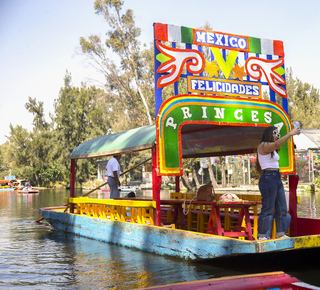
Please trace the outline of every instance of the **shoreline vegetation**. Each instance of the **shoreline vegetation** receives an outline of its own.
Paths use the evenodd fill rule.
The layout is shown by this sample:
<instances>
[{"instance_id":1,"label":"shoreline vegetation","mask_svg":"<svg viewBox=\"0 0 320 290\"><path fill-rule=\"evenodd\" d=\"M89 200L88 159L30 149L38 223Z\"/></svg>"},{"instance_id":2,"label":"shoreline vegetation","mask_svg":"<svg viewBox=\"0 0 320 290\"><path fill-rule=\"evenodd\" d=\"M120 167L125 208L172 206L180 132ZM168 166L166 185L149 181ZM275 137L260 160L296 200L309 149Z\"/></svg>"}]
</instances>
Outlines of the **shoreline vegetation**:
<instances>
[{"instance_id":1,"label":"shoreline vegetation","mask_svg":"<svg viewBox=\"0 0 320 290\"><path fill-rule=\"evenodd\" d=\"M233 191L234 193L249 192L257 193L259 190L258 185L235 185L233 184L226 187L222 187L214 188L215 192L221 192L225 191L228 192ZM144 183L135 181L133 182L129 182L127 186L135 186L139 190L152 190L152 183ZM306 183L299 183L297 190L298 192L302 191L311 192L312 184ZM59 184L52 187L32 187L37 190L46 189L67 189L66 185ZM100 185L98 182L98 185L92 186L75 187L76 189L89 190L94 189ZM174 191L175 187L174 185L170 185L166 184L161 187L161 190L169 190ZM183 188L180 192L187 192L187 188ZM314 192L320 192L320 188L316 188ZM196 193L196 188L188 192L192 192ZM285 189L288 190L288 186L285 185Z\"/></svg>"}]
</instances>

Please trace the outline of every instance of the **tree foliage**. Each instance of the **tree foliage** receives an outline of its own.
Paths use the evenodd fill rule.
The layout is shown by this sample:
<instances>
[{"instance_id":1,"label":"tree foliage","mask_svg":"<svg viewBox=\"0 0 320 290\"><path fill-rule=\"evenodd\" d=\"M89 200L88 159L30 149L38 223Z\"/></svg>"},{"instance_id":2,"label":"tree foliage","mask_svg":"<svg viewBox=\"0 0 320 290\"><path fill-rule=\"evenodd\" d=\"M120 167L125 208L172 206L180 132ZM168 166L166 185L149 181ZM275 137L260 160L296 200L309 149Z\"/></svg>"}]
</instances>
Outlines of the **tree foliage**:
<instances>
[{"instance_id":1,"label":"tree foliage","mask_svg":"<svg viewBox=\"0 0 320 290\"><path fill-rule=\"evenodd\" d=\"M45 120L44 104L30 97L25 105L26 110L33 115L33 129L30 133L20 125L14 127L10 124L10 132L7 143L0 145L0 174L4 175L12 174L22 178L28 178L32 184L40 186L51 186L58 182L68 183L70 176L70 163L67 158L75 147L88 140L106 134L128 130L153 123L155 109L154 86L154 55L153 48L147 48L140 43L139 39L141 32L140 28L136 27L133 10L122 11L124 1L116 0L96 0L94 4L95 12L104 19L107 25L107 31L105 40L96 35L80 38L81 50L88 60L105 78L105 84L103 90L83 83L78 87L73 87L71 74L67 72L64 79L64 84L54 102L54 111L50 116L50 121ZM288 69L286 76L290 118L301 122L302 128L319 128L320 124L319 113L320 102L318 89L293 77L292 69ZM184 185L190 189L195 185L199 187L197 172L199 168L199 159L184 159L184 173L182 178ZM76 164L76 179L80 184L96 176L97 170L96 162L91 160L78 160ZM126 169L130 168L148 158L145 152L127 154L122 160ZM216 181L221 181L222 186L226 186L225 163L224 157L220 157L220 163L221 173L215 182L211 164L209 164L210 178L216 186ZM173 86L169 86L163 89L163 100L175 95ZM179 94L187 93L186 80L181 80L178 84ZM203 29L212 30L207 22ZM190 185L188 175L193 177L194 181Z\"/></svg>"},{"instance_id":2,"label":"tree foliage","mask_svg":"<svg viewBox=\"0 0 320 290\"><path fill-rule=\"evenodd\" d=\"M320 120L319 116L320 110L320 99L319 90L312 85L308 83L304 83L296 77L294 80L292 69L288 69L286 78L287 82L287 88L289 103L289 116L292 121L301 121L301 128L307 129L320 127Z\"/></svg>"},{"instance_id":3,"label":"tree foliage","mask_svg":"<svg viewBox=\"0 0 320 290\"><path fill-rule=\"evenodd\" d=\"M112 126L113 132L117 132L145 125L149 125L153 123L154 108L153 91L153 77L148 66L152 57L150 50L141 50L141 44L138 39L142 31L135 26L134 16L133 11L129 9L124 13L122 13L123 2L112 0L95 0L94 5L96 13L104 18L110 30L107 33L107 37L103 44L103 39L96 35L92 35L87 38L81 37L80 42L82 52L87 56L93 66L106 77L105 89L108 96L106 101L109 108L109 113L113 121Z\"/></svg>"}]
</instances>

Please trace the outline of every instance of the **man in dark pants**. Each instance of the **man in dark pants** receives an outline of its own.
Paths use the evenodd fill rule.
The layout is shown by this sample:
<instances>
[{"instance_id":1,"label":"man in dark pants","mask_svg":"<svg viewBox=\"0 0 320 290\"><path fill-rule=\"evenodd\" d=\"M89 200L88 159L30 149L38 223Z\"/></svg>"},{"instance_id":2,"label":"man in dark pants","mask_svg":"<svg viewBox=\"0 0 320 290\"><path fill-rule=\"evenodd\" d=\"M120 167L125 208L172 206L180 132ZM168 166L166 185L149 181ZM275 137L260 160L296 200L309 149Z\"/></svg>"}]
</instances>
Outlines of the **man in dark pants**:
<instances>
[{"instance_id":1,"label":"man in dark pants","mask_svg":"<svg viewBox=\"0 0 320 290\"><path fill-rule=\"evenodd\" d=\"M119 186L120 188L120 182L119 178L120 174L120 166L118 161L120 160L121 156L120 154L116 154L109 160L106 167L107 171L108 179L108 184L110 188L110 199L112 199L120 197Z\"/></svg>"}]
</instances>

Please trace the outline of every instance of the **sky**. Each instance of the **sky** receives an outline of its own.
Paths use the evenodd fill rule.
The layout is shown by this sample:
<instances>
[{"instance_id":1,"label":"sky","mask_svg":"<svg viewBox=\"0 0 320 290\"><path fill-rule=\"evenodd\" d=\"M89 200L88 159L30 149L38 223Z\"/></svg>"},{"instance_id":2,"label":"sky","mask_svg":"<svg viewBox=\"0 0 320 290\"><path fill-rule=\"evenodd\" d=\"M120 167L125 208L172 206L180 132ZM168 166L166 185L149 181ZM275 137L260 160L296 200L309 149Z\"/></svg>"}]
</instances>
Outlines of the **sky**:
<instances>
[{"instance_id":1,"label":"sky","mask_svg":"<svg viewBox=\"0 0 320 290\"><path fill-rule=\"evenodd\" d=\"M50 122L49 113L54 114L54 102L59 96L59 91L63 86L63 80L67 71L71 73L73 86L81 86L81 82L100 86L104 79L87 62L85 56L80 54L79 39L96 33L103 37L109 29L101 16L95 14L93 0L0 0L0 144L6 142L10 132L10 124L15 127L19 125L31 132L33 116L25 109L29 96L44 104L46 120ZM189 0L124 0L123 10L132 9L135 16L136 26L141 28L141 42L149 45L153 40L153 22L196 28L202 27L207 22L215 31L284 41L285 66L293 68L293 76L320 89L320 81L316 71L320 64L320 60L317 56L320 50L320 1L271 0L265 1L254 0L242 1L230 0L226 1L206 0L193 1Z\"/></svg>"}]
</instances>

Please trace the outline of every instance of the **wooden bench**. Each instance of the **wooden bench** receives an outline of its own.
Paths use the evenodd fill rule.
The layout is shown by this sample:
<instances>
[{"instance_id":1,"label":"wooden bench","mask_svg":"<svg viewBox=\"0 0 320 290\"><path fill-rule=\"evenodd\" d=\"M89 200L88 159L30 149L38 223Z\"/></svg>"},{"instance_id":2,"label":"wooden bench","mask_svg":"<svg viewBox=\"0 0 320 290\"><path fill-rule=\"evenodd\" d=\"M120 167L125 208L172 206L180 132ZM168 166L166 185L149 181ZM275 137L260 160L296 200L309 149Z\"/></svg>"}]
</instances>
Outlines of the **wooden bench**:
<instances>
[{"instance_id":1,"label":"wooden bench","mask_svg":"<svg viewBox=\"0 0 320 290\"><path fill-rule=\"evenodd\" d=\"M96 218L110 219L110 220L122 222L128 222L142 224L154 225L154 214L156 206L156 202L148 200L147 201L137 200L96 199L85 197L75 197L73 198L66 198L65 201L68 202L68 207L72 206L76 207L75 208L74 214L90 216Z\"/></svg>"}]
</instances>

